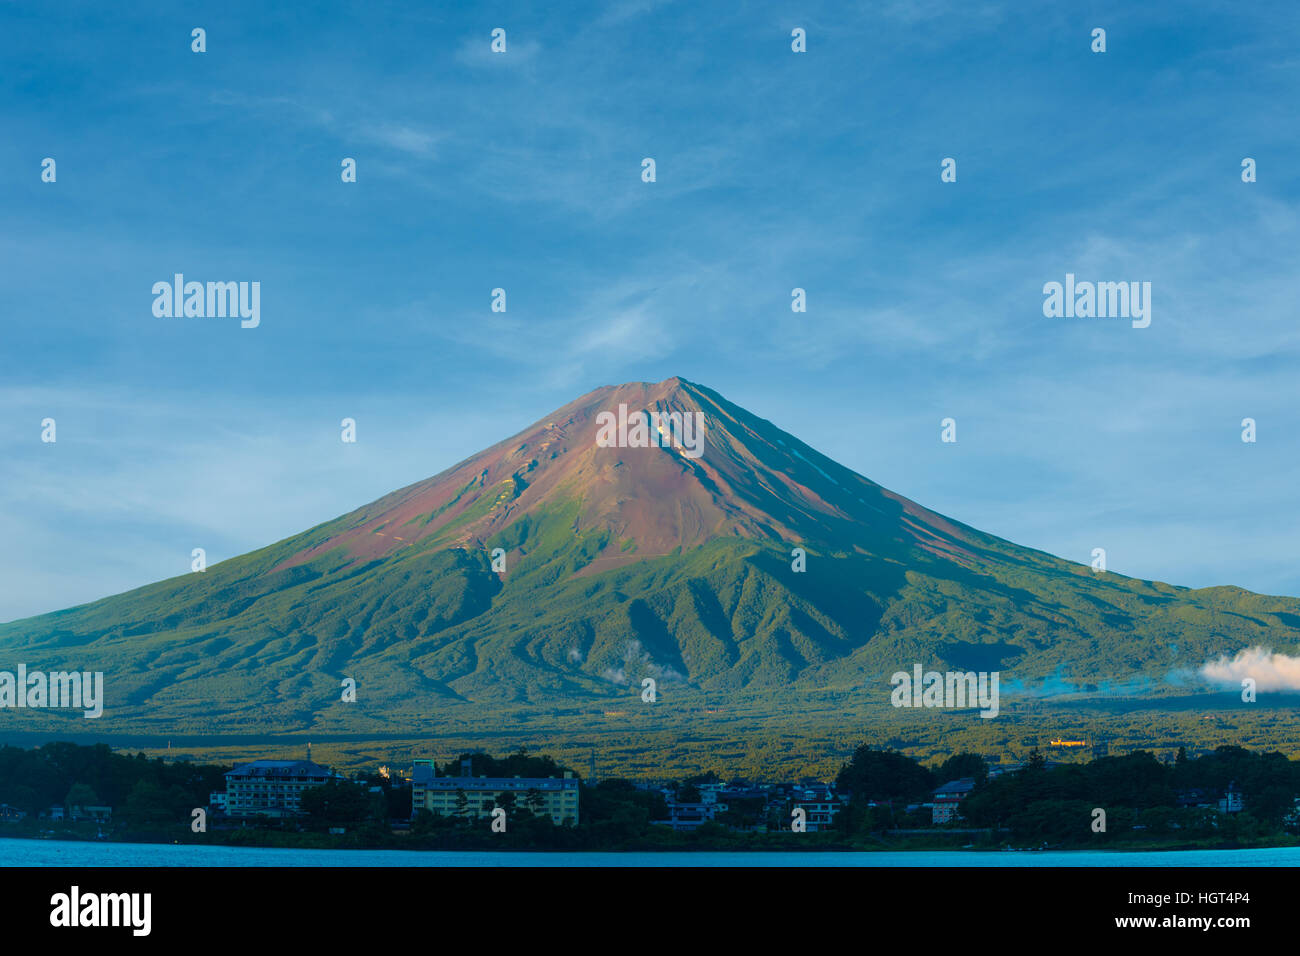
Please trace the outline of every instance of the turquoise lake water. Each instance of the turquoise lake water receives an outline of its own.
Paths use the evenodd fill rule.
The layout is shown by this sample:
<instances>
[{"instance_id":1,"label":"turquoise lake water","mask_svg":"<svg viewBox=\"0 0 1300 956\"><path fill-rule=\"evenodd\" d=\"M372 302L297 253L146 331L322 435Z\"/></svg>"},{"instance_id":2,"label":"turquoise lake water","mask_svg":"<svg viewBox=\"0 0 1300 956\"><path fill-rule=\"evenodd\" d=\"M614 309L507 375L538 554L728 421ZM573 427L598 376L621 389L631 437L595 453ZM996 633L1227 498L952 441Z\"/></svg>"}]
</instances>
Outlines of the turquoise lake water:
<instances>
[{"instance_id":1,"label":"turquoise lake water","mask_svg":"<svg viewBox=\"0 0 1300 956\"><path fill-rule=\"evenodd\" d=\"M348 851L154 844L90 843L46 840L0 839L0 866L70 866L79 867L134 866L345 867L349 866L442 867L563 866L588 867L656 866L667 867L904 867L1044 867L1067 866L1104 867L1300 867L1300 848L1140 852L1056 851L985 852L951 851L883 852L713 852L615 853L356 850Z\"/></svg>"}]
</instances>

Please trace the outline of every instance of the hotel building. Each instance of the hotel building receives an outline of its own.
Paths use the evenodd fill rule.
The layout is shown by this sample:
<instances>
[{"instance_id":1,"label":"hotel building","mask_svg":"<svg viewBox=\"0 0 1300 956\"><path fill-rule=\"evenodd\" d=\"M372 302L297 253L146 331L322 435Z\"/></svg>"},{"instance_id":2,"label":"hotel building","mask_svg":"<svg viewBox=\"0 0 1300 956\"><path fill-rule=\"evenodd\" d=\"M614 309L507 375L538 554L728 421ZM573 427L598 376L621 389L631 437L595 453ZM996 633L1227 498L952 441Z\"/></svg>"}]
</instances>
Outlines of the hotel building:
<instances>
[{"instance_id":1,"label":"hotel building","mask_svg":"<svg viewBox=\"0 0 1300 956\"><path fill-rule=\"evenodd\" d=\"M325 785L331 779L342 779L341 775L311 761L310 756L305 760L260 760L238 766L225 774L226 786L225 810L230 816L293 816L301 813L301 797L304 790Z\"/></svg>"},{"instance_id":2,"label":"hotel building","mask_svg":"<svg viewBox=\"0 0 1300 956\"><path fill-rule=\"evenodd\" d=\"M540 815L549 815L556 825L576 826L579 818L579 781L567 770L563 778L535 778L515 777L507 778L475 777L468 775L438 777L432 759L420 759L413 762L412 779L412 816L423 808L442 817L466 816L482 819L490 818L494 808L501 805L504 794L513 794L515 807L532 809Z\"/></svg>"}]
</instances>

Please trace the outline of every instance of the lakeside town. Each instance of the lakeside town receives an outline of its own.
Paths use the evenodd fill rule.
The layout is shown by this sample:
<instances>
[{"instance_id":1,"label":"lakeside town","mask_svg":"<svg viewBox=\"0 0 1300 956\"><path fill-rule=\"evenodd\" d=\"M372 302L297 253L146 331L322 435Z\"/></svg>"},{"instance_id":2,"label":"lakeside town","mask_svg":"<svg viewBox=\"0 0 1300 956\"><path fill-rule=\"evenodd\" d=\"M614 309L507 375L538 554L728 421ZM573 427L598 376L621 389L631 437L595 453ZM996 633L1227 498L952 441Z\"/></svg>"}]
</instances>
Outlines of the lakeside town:
<instances>
[{"instance_id":1,"label":"lakeside town","mask_svg":"<svg viewBox=\"0 0 1300 956\"><path fill-rule=\"evenodd\" d=\"M114 753L107 747L55 743L31 750L0 747L0 835L50 838L351 847L601 849L672 847L769 848L801 844L853 849L950 846L995 848L1292 845L1300 841L1300 763L1231 746L1163 761L1146 752L1061 763L1034 752L1026 763L997 764L975 754L957 754L930 768L895 751L860 746L833 780L724 780L711 773L682 779L634 781L579 773L522 749L499 759L483 752L463 754L441 764L430 758L346 774L312 760L309 746L300 758L258 759L228 768Z\"/></svg>"}]
</instances>

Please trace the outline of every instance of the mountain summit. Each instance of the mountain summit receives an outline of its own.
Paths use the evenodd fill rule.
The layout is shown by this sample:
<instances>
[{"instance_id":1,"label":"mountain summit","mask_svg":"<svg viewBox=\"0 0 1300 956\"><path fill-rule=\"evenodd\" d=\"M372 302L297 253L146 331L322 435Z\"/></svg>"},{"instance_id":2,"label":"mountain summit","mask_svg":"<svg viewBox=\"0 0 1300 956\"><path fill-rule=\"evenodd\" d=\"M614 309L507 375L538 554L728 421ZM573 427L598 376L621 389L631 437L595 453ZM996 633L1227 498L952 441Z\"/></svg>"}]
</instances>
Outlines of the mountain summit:
<instances>
[{"instance_id":1,"label":"mountain summit","mask_svg":"<svg viewBox=\"0 0 1300 956\"><path fill-rule=\"evenodd\" d=\"M634 383L595 390L447 471L389 495L346 517L346 529L292 556L275 570L309 562L339 547L358 561L385 558L428 546L481 548L516 524L564 513L575 537L604 542L579 573L591 573L696 547L714 539L736 537L779 543L833 545L872 552L913 546L957 559L973 557L977 535L874 484L706 388L675 377L659 383ZM703 422L696 448L683 448L679 433L655 424L658 418ZM602 425L619 424L635 443L638 425L643 439L629 447L602 445ZM508 561L526 555L526 534Z\"/></svg>"},{"instance_id":2,"label":"mountain summit","mask_svg":"<svg viewBox=\"0 0 1300 956\"><path fill-rule=\"evenodd\" d=\"M1159 694L1173 674L1255 644L1294 645L1300 635L1300 601L1223 588L1191 590L1104 573L1013 544L936 514L856 474L706 387L676 378L596 389L452 468L284 541L191 574L69 610L0 626L0 652L39 668L105 671L105 719L136 729L282 732L320 727L413 732L445 713L555 712L604 700L635 700L643 677L654 677L669 700L794 691L816 698L888 700L890 674L914 666L1001 671L1004 689L1125 687ZM356 681L356 703L340 703L340 683Z\"/></svg>"}]
</instances>

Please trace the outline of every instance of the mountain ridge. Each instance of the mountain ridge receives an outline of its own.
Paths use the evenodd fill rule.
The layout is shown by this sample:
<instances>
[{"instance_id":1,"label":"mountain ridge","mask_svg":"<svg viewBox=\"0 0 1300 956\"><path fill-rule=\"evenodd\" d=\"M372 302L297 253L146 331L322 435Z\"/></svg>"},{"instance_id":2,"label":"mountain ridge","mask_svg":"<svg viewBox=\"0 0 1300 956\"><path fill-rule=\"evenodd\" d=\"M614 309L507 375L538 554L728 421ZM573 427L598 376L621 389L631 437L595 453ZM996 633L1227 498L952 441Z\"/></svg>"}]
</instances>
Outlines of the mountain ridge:
<instances>
[{"instance_id":1,"label":"mountain ridge","mask_svg":"<svg viewBox=\"0 0 1300 956\"><path fill-rule=\"evenodd\" d=\"M447 707L527 707L543 711L629 695L647 675L676 695L881 693L889 674L914 664L1006 672L1011 685L1063 680L1081 687L1136 683L1154 694L1170 691L1169 676L1258 643L1292 647L1300 641L1300 601L1225 587L1193 590L1106 573L1017 545L925 508L861 476L702 385L675 378L598 388L459 463L306 531L208 568L74 608L0 625L0 652L107 671L117 717L135 726L411 728ZM703 447L696 460L670 447L600 447L597 417L622 403L632 410L704 415ZM363 704L339 705L339 682L355 678ZM504 574L491 570L495 549L505 560ZM803 549L806 570L796 570L795 549Z\"/></svg>"}]
</instances>

